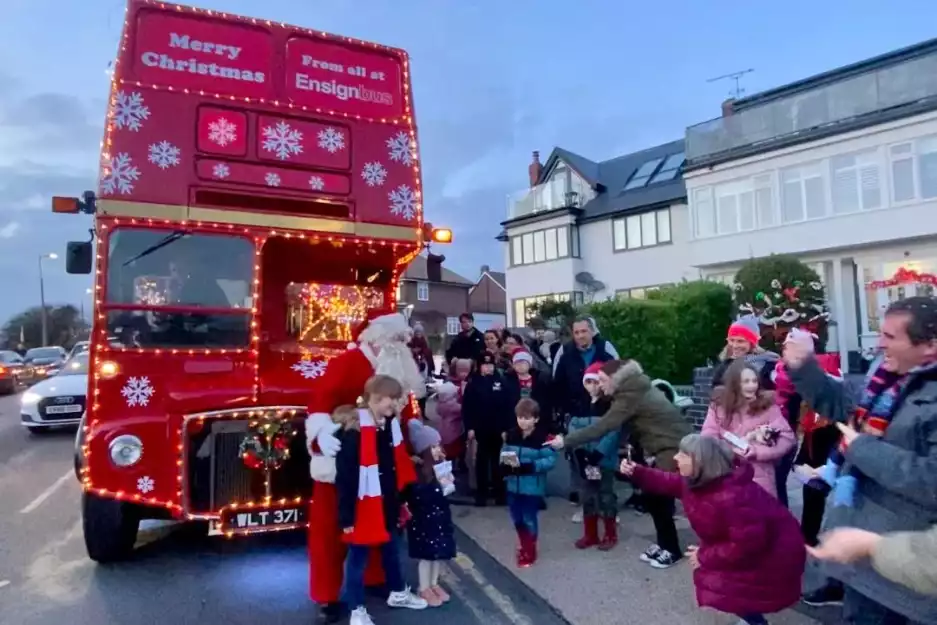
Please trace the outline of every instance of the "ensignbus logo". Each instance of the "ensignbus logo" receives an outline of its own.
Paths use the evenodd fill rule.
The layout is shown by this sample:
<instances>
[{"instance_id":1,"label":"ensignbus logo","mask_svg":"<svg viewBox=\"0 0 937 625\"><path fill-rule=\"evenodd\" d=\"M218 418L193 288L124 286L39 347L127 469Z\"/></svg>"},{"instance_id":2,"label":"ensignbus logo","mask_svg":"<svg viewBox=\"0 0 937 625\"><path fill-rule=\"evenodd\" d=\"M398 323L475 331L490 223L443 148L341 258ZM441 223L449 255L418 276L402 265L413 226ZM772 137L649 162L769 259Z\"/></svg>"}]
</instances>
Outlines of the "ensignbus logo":
<instances>
[{"instance_id":1,"label":"ensignbus logo","mask_svg":"<svg viewBox=\"0 0 937 625\"><path fill-rule=\"evenodd\" d=\"M394 99L393 94L373 89L360 84L356 85L350 85L342 83L334 79L326 81L314 79L303 73L297 73L295 79L295 87L301 90L314 92L332 96L342 101L355 100L380 104L390 106L394 106Z\"/></svg>"}]
</instances>

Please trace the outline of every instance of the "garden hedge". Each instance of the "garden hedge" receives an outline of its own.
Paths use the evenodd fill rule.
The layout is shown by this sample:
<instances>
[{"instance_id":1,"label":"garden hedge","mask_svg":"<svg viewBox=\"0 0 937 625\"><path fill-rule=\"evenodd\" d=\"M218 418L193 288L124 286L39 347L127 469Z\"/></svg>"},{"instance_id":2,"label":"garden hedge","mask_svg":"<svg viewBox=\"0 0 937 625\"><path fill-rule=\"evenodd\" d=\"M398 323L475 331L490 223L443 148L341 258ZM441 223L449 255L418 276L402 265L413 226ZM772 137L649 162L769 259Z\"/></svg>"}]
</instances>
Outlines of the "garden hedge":
<instances>
[{"instance_id":1,"label":"garden hedge","mask_svg":"<svg viewBox=\"0 0 937 625\"><path fill-rule=\"evenodd\" d=\"M611 341L622 356L637 359L650 376L664 378L676 384L692 384L693 369L715 359L725 342L726 330L732 318L732 298L730 289L722 284L706 281L692 281L672 286L655 293L647 300L625 299L613 299L589 305L586 310L595 317L602 336Z\"/></svg>"}]
</instances>

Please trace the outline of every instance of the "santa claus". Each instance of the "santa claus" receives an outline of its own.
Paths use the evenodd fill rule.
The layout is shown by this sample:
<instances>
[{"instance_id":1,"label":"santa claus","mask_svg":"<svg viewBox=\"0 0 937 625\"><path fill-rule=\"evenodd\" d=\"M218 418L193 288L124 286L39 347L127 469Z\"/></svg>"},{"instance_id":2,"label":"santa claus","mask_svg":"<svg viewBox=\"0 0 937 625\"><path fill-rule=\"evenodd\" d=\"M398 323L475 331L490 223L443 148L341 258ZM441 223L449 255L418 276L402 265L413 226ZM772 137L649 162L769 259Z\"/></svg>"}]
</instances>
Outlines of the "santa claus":
<instances>
[{"instance_id":1,"label":"santa claus","mask_svg":"<svg viewBox=\"0 0 937 625\"><path fill-rule=\"evenodd\" d=\"M331 359L322 377L318 379L313 389L306 422L306 434L310 455L310 470L314 483L313 494L309 509L308 548L310 564L310 597L320 606L324 622L335 622L341 618L342 608L340 601L345 550L338 521L337 496L335 485L335 456L340 448L340 441L335 435L339 426L332 421L331 415L338 406L356 404L368 379L377 374L389 375L400 382L408 396L401 410L401 429L405 436L408 431L407 422L420 416L417 400L426 394L425 382L408 346L412 333L404 315L382 311L370 311L367 319L353 334L354 341L345 352ZM384 583L381 565L376 549L365 577L366 584L373 587ZM414 482L416 475L406 449L402 447L403 465L397 471L413 474L410 478L403 474L403 483Z\"/></svg>"}]
</instances>

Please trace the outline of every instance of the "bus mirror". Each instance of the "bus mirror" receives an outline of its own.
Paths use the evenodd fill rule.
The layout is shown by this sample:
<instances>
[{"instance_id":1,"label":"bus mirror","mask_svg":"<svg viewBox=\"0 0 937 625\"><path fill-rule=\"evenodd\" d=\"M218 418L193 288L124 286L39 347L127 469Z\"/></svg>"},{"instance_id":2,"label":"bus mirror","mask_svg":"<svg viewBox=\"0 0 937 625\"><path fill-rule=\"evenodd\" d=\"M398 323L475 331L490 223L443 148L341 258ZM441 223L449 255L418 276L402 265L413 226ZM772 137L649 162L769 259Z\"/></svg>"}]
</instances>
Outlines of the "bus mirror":
<instances>
[{"instance_id":1,"label":"bus mirror","mask_svg":"<svg viewBox=\"0 0 937 625\"><path fill-rule=\"evenodd\" d=\"M431 240L436 243L445 244L451 243L453 239L453 234L451 229L445 228L433 228L431 232Z\"/></svg>"},{"instance_id":2,"label":"bus mirror","mask_svg":"<svg viewBox=\"0 0 937 625\"><path fill-rule=\"evenodd\" d=\"M93 258L93 250L91 242L70 242L67 244L66 257L66 270L67 274L84 275L92 274Z\"/></svg>"}]
</instances>

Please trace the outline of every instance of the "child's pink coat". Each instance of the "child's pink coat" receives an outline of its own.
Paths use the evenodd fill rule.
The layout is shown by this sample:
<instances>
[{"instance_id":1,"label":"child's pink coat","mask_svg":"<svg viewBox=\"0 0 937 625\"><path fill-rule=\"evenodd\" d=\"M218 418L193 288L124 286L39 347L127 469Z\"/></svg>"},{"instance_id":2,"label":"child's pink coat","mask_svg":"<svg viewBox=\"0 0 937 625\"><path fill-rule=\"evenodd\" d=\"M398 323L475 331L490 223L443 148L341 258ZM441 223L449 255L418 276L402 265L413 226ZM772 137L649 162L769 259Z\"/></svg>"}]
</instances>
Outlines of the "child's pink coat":
<instances>
[{"instance_id":1,"label":"child's pink coat","mask_svg":"<svg viewBox=\"0 0 937 625\"><path fill-rule=\"evenodd\" d=\"M743 438L759 427L767 425L779 431L780 435L773 446L750 442L755 455L750 461L754 469L754 481L761 486L769 493L777 498L777 491L775 479L775 463L793 449L796 444L795 434L777 406L773 405L759 415L742 414L734 416L729 427L724 428L725 418L723 407L711 405L702 428L702 435L718 438L726 431Z\"/></svg>"}]
</instances>

